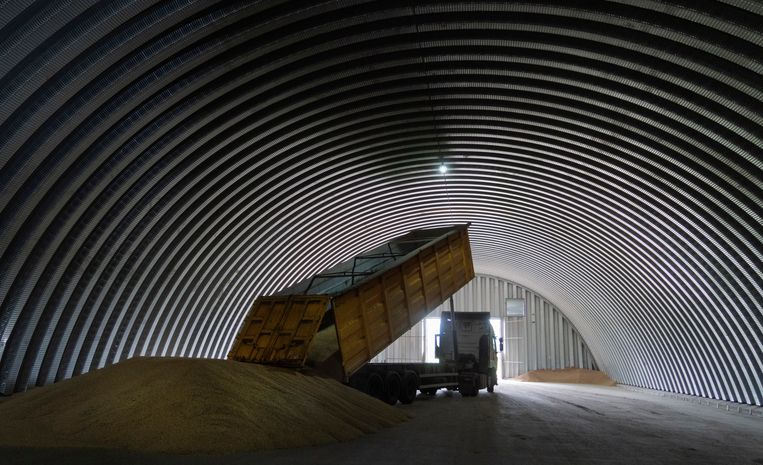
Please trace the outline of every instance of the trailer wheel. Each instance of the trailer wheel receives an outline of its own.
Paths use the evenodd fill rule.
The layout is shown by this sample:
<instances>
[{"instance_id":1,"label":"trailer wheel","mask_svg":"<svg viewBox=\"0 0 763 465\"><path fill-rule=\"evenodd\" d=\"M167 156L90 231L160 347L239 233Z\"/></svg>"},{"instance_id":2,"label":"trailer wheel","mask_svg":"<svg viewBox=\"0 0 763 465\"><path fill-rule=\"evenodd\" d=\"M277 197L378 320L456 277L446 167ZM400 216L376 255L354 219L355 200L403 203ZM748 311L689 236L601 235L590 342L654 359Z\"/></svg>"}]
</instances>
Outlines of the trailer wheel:
<instances>
[{"instance_id":1,"label":"trailer wheel","mask_svg":"<svg viewBox=\"0 0 763 465\"><path fill-rule=\"evenodd\" d=\"M395 371L390 371L386 373L384 384L386 388L382 400L390 405L394 405L398 402L402 389L402 381L399 373Z\"/></svg>"},{"instance_id":2,"label":"trailer wheel","mask_svg":"<svg viewBox=\"0 0 763 465\"><path fill-rule=\"evenodd\" d=\"M463 397L470 397L477 396L478 392L478 387L474 379L469 379L468 381L462 380L459 385L459 391Z\"/></svg>"},{"instance_id":3,"label":"trailer wheel","mask_svg":"<svg viewBox=\"0 0 763 465\"><path fill-rule=\"evenodd\" d=\"M365 387L364 391L369 395L378 399L383 400L385 392L385 384L384 380L379 373L370 373L366 380Z\"/></svg>"},{"instance_id":4,"label":"trailer wheel","mask_svg":"<svg viewBox=\"0 0 763 465\"><path fill-rule=\"evenodd\" d=\"M402 404L409 404L413 402L416 396L418 388L418 377L415 372L410 370L406 370L403 375L402 382L402 388L400 394L399 399Z\"/></svg>"}]
</instances>

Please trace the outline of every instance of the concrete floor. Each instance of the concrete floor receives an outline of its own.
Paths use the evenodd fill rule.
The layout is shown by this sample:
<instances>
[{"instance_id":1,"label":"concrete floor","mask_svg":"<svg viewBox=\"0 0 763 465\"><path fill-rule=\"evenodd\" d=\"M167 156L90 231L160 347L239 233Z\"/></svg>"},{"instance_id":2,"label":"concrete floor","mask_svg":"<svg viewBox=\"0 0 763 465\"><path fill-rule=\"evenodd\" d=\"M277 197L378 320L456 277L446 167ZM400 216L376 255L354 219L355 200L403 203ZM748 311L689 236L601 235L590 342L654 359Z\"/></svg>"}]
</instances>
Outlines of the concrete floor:
<instances>
[{"instance_id":1,"label":"concrete floor","mask_svg":"<svg viewBox=\"0 0 763 465\"><path fill-rule=\"evenodd\" d=\"M477 398L463 398L457 393L441 392L434 398L421 398L409 406L398 406L414 414L414 418L403 425L349 442L316 447L241 455L213 456L168 456L146 455L117 451L0 449L0 464L30 464L45 463L68 464L297 464L471 464L694 464L763 465L763 418L742 415L643 392L634 392L619 388L508 382L498 386L494 395L482 391Z\"/></svg>"}]
</instances>

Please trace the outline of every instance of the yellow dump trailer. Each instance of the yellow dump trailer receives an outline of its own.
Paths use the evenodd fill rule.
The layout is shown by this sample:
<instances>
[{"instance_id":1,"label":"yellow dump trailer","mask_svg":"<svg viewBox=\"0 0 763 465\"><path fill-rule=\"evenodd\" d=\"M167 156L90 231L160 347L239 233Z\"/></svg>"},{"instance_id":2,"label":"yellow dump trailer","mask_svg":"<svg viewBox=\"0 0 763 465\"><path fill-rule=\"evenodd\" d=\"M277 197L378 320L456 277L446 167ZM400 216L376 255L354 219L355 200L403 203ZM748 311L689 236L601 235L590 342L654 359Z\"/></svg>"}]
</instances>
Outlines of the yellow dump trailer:
<instances>
[{"instance_id":1,"label":"yellow dump trailer","mask_svg":"<svg viewBox=\"0 0 763 465\"><path fill-rule=\"evenodd\" d=\"M256 299L237 336L228 357L232 360L296 367L302 367L306 362L314 366L322 366L346 382L359 369L472 279L475 275L466 224L449 227L412 231L279 292L272 296L262 296Z\"/></svg>"}]
</instances>

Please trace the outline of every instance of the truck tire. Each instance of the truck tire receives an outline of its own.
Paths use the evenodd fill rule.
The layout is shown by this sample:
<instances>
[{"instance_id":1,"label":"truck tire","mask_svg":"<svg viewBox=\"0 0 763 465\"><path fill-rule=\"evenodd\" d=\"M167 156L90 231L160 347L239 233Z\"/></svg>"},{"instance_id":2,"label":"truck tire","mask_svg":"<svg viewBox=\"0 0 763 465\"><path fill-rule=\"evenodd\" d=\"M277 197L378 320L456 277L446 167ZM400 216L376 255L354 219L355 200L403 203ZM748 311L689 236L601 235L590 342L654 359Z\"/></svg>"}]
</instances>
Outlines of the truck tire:
<instances>
[{"instance_id":1,"label":"truck tire","mask_svg":"<svg viewBox=\"0 0 763 465\"><path fill-rule=\"evenodd\" d=\"M363 391L369 395L378 399L383 400L385 393L385 382L379 373L369 373Z\"/></svg>"},{"instance_id":2,"label":"truck tire","mask_svg":"<svg viewBox=\"0 0 763 465\"><path fill-rule=\"evenodd\" d=\"M471 397L475 395L474 392L477 390L473 387L469 386L465 386L461 388L460 387L459 391L463 397Z\"/></svg>"},{"instance_id":3,"label":"truck tire","mask_svg":"<svg viewBox=\"0 0 763 465\"><path fill-rule=\"evenodd\" d=\"M390 405L394 405L398 402L402 389L402 380L400 374L395 371L388 371L385 376L384 384L386 389L382 400Z\"/></svg>"},{"instance_id":4,"label":"truck tire","mask_svg":"<svg viewBox=\"0 0 763 465\"><path fill-rule=\"evenodd\" d=\"M469 383L462 382L459 386L459 391L463 397L472 397L477 395L478 391L477 387L473 381Z\"/></svg>"},{"instance_id":5,"label":"truck tire","mask_svg":"<svg viewBox=\"0 0 763 465\"><path fill-rule=\"evenodd\" d=\"M418 375L414 371L406 370L403 375L402 380L402 388L400 394L399 399L402 404L410 404L415 400L419 384Z\"/></svg>"}]
</instances>

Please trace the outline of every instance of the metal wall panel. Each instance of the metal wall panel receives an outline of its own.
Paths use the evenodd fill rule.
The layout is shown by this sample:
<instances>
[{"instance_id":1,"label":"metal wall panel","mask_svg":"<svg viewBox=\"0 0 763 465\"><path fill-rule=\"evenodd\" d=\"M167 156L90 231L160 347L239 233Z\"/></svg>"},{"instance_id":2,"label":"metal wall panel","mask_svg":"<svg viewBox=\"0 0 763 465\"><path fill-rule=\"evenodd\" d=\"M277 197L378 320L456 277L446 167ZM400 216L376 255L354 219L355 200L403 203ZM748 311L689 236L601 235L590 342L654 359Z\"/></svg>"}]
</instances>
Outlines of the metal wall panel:
<instances>
[{"instance_id":1,"label":"metal wall panel","mask_svg":"<svg viewBox=\"0 0 763 465\"><path fill-rule=\"evenodd\" d=\"M418 363L426 361L426 345L434 345L434 340L428 340L425 333L425 325L424 320L422 320L393 342L393 343L371 360L372 363Z\"/></svg>"}]
</instances>

